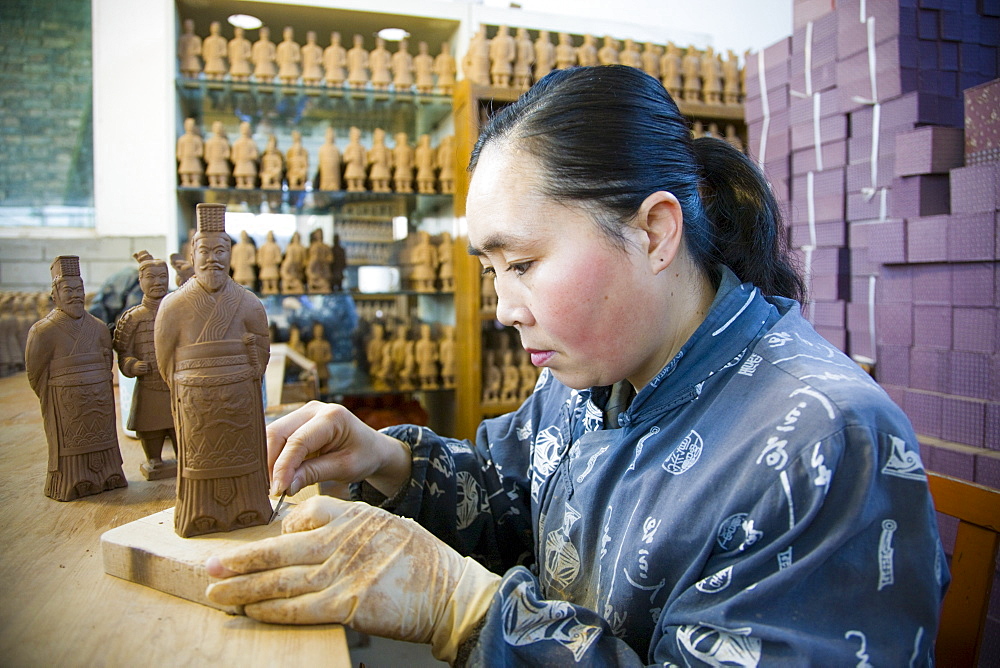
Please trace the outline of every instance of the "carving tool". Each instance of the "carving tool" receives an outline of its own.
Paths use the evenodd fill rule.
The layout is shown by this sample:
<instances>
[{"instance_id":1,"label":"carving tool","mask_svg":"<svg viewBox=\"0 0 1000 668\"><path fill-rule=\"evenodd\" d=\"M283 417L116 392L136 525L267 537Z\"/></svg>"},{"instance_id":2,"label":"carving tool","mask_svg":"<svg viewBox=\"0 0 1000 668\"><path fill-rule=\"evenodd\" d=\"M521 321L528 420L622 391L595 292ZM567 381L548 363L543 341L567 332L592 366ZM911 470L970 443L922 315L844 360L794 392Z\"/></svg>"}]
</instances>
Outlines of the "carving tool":
<instances>
[{"instance_id":1,"label":"carving tool","mask_svg":"<svg viewBox=\"0 0 1000 668\"><path fill-rule=\"evenodd\" d=\"M278 501L273 512L268 521L268 525L277 517L284 503L287 492L287 488L280 496Z\"/></svg>"}]
</instances>

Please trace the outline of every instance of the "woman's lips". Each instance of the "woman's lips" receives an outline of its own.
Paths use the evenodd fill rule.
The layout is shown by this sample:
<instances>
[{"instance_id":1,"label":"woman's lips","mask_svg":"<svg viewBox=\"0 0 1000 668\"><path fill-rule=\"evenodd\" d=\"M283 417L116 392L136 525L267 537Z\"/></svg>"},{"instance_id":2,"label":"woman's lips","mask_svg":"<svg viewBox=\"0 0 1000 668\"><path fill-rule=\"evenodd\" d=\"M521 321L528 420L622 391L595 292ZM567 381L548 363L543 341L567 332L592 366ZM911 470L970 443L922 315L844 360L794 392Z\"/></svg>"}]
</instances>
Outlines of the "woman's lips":
<instances>
[{"instance_id":1,"label":"woman's lips","mask_svg":"<svg viewBox=\"0 0 1000 668\"><path fill-rule=\"evenodd\" d=\"M528 349L527 351L530 356L532 364L539 367L544 366L547 361L555 354L554 351L548 350L536 350Z\"/></svg>"}]
</instances>

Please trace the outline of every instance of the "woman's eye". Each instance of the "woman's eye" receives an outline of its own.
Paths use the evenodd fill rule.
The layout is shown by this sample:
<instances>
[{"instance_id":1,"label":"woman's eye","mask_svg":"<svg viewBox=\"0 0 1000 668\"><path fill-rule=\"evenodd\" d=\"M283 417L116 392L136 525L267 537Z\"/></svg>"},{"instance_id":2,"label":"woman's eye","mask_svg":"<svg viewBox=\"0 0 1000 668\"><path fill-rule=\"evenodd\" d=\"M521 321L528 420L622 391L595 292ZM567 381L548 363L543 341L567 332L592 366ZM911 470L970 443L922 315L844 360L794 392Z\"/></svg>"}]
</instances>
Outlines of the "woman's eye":
<instances>
[{"instance_id":1,"label":"woman's eye","mask_svg":"<svg viewBox=\"0 0 1000 668\"><path fill-rule=\"evenodd\" d=\"M522 262L520 263L513 263L508 266L508 270L514 272L518 276L523 275L531 266L533 262Z\"/></svg>"},{"instance_id":2,"label":"woman's eye","mask_svg":"<svg viewBox=\"0 0 1000 668\"><path fill-rule=\"evenodd\" d=\"M495 273L496 273L494 268L489 266L483 266L481 274L484 277L495 277Z\"/></svg>"}]
</instances>

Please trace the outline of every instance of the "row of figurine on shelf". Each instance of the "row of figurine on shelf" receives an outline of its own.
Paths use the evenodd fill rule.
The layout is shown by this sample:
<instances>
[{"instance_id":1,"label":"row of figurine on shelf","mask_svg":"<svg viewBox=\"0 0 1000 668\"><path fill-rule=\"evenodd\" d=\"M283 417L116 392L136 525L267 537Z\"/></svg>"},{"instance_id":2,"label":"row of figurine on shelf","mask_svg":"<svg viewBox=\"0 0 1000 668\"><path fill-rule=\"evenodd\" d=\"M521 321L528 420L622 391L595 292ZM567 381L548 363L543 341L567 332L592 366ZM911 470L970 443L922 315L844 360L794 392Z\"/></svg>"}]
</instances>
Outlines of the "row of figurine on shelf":
<instances>
[{"instance_id":1,"label":"row of figurine on shelf","mask_svg":"<svg viewBox=\"0 0 1000 668\"><path fill-rule=\"evenodd\" d=\"M305 44L296 43L293 27L284 27L282 41L277 44L271 41L269 27L259 27L257 40L251 44L241 27L235 27L230 40L222 35L220 21L211 22L208 35L203 38L196 34L193 21L188 19L183 22L183 31L178 41L179 70L184 77L221 81L296 84L360 89L389 90L450 95L455 82L456 64L448 43L443 43L438 56L431 56L427 42L419 42L417 54L410 54L408 40L400 40L394 53L388 50L384 39L377 37L373 51L366 50L363 35L355 34L350 50L342 45L340 32L331 32L329 45L324 48L318 44L315 31L307 31Z\"/></svg>"},{"instance_id":2,"label":"row of figurine on shelf","mask_svg":"<svg viewBox=\"0 0 1000 668\"><path fill-rule=\"evenodd\" d=\"M359 329L363 328L361 340L363 348L358 357L371 380L372 387L377 390L411 391L424 390L451 389L455 387L456 353L455 328L450 325L432 325L428 323L420 323L414 326L404 321L384 319L374 321L360 320Z\"/></svg>"},{"instance_id":3,"label":"row of figurine on shelf","mask_svg":"<svg viewBox=\"0 0 1000 668\"><path fill-rule=\"evenodd\" d=\"M180 187L202 187L207 182L210 188L224 188L280 190L285 186L291 190L317 189L324 191L437 194L454 194L455 148L453 135L445 136L437 146L432 146L430 134L422 134L413 146L406 132L396 132L391 148L387 143L386 131L377 127L373 132L371 147L366 147L361 140L361 129L350 127L348 144L342 150L337 146L334 128L327 127L324 143L318 149L318 167L315 173L310 173L310 156L299 131L292 131L292 146L283 154L274 135L269 136L265 150L261 153L247 121L240 124L240 137L230 144L221 120L212 123L212 135L204 140L193 118L187 118L175 149Z\"/></svg>"},{"instance_id":4,"label":"row of figurine on shelf","mask_svg":"<svg viewBox=\"0 0 1000 668\"><path fill-rule=\"evenodd\" d=\"M21 291L0 291L0 378L25 370L25 352L29 330L38 320L46 316L52 308L51 294L45 292Z\"/></svg>"},{"instance_id":5,"label":"row of figurine on shelf","mask_svg":"<svg viewBox=\"0 0 1000 668\"><path fill-rule=\"evenodd\" d=\"M522 402L532 393L540 374L540 369L532 364L530 357L519 345L513 343L498 349L485 349L483 358L482 387L481 403L485 406L509 405Z\"/></svg>"},{"instance_id":6,"label":"row of figurine on shelf","mask_svg":"<svg viewBox=\"0 0 1000 668\"><path fill-rule=\"evenodd\" d=\"M349 259L339 234L334 233L332 244L325 243L322 229L314 229L310 234L308 247L302 244L299 232L294 232L284 250L277 242L273 231L267 232L266 239L259 247L254 239L245 230L240 232L240 240L232 245L231 256L232 277L239 284L262 295L293 294L325 294L343 289L344 275ZM450 292L454 290L453 255L453 243L450 233L443 232L435 237L423 229L407 236L398 253L397 263L400 270L401 288L422 293ZM180 257L190 257L190 249L182 248ZM183 277L190 276L191 269L187 266ZM182 280L182 272L178 270L178 285Z\"/></svg>"},{"instance_id":7,"label":"row of figurine on shelf","mask_svg":"<svg viewBox=\"0 0 1000 668\"><path fill-rule=\"evenodd\" d=\"M741 102L745 93L745 70L741 68L737 54L730 49L724 59L709 46L702 52L692 45L683 50L671 41L664 46L646 42L641 50L635 40L625 39L623 48L614 37L605 36L600 47L594 35L583 35L581 44L576 45L571 34L559 32L556 45L552 43L549 31L539 31L534 41L526 28L517 28L515 35L511 35L508 26L499 26L493 38L487 38L487 26L481 25L470 41L468 49L462 59L462 71L465 78L477 84L526 90L552 70L580 66L620 64L641 69L660 80L674 99L716 105L735 105Z\"/></svg>"}]
</instances>

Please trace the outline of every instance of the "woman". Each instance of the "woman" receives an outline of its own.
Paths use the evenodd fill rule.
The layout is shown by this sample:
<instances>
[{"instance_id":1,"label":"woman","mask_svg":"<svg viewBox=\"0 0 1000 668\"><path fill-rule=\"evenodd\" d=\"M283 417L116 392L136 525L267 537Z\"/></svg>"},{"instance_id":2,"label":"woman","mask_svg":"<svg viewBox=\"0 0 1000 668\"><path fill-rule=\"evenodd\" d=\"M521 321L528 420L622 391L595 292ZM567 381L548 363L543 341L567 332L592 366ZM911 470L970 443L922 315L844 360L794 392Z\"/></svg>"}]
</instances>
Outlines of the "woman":
<instances>
[{"instance_id":1,"label":"woman","mask_svg":"<svg viewBox=\"0 0 1000 668\"><path fill-rule=\"evenodd\" d=\"M914 434L904 415L869 377L815 333L799 312L802 284L786 257L775 202L759 173L743 155L717 139L692 140L685 122L659 82L633 67L609 66L555 71L490 122L475 147L467 209L470 248L496 282L498 320L517 328L534 364L544 368L534 392L517 412L481 423L475 443L455 441L411 425L372 432L340 407L313 403L273 424L268 434L275 492L325 479L355 482L358 496L418 522L436 535L365 504L311 499L285 521L283 536L210 560L209 572L227 578L209 588L213 601L245 603L252 618L284 622L342 621L364 631L431 643L437 657L474 664L713 665L930 663L939 605L948 578Z\"/></svg>"}]
</instances>

